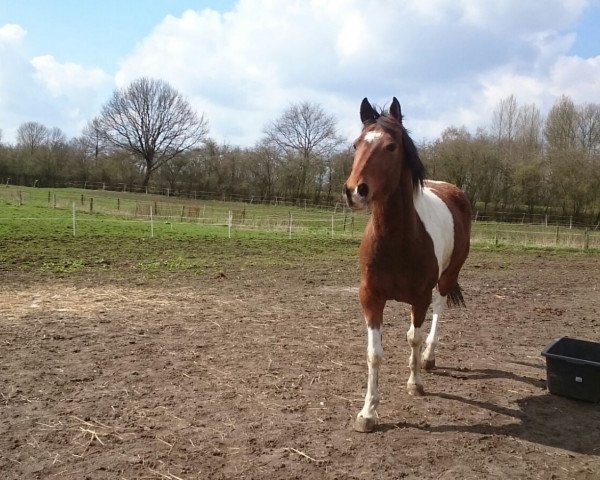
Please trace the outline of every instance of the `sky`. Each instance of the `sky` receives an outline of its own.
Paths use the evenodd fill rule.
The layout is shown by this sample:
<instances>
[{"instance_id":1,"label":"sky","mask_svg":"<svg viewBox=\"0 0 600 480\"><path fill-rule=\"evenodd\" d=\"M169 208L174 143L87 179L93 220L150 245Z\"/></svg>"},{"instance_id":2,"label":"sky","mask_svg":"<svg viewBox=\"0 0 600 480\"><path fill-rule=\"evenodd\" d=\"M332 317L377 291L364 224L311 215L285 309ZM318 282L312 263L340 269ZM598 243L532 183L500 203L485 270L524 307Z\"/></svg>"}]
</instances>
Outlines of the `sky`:
<instances>
[{"instance_id":1,"label":"sky","mask_svg":"<svg viewBox=\"0 0 600 480\"><path fill-rule=\"evenodd\" d=\"M520 105L535 103L545 114L560 95L568 95L577 103L600 103L600 0L411 0L0 0L0 128L3 142L14 143L19 125L30 120L62 129L68 137L78 136L85 124L96 116L114 91L143 76L165 80L179 92L208 120L211 139L234 146L251 147L263 137L264 128L292 104L306 101L317 104L336 118L340 135L350 140L359 133L359 104L364 97L381 106L390 104L395 95L400 101L405 124L416 141L435 140L447 126L464 126L471 131L488 126L494 109L500 100L514 93Z\"/></svg>"}]
</instances>

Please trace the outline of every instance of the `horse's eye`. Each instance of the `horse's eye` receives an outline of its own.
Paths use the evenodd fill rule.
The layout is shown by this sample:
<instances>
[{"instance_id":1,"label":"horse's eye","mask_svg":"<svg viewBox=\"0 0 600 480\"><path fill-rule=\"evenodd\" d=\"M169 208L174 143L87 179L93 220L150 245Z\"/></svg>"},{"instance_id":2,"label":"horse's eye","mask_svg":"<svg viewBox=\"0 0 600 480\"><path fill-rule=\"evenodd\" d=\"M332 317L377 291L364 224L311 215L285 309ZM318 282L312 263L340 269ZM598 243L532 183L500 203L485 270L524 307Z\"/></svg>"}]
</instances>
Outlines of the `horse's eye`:
<instances>
[{"instance_id":1,"label":"horse's eye","mask_svg":"<svg viewBox=\"0 0 600 480\"><path fill-rule=\"evenodd\" d=\"M392 144L388 144L385 148L387 151L392 152L396 149L396 144L394 143L390 143Z\"/></svg>"},{"instance_id":2,"label":"horse's eye","mask_svg":"<svg viewBox=\"0 0 600 480\"><path fill-rule=\"evenodd\" d=\"M353 142L352 146L355 151L357 147L355 142L354 144Z\"/></svg>"}]
</instances>

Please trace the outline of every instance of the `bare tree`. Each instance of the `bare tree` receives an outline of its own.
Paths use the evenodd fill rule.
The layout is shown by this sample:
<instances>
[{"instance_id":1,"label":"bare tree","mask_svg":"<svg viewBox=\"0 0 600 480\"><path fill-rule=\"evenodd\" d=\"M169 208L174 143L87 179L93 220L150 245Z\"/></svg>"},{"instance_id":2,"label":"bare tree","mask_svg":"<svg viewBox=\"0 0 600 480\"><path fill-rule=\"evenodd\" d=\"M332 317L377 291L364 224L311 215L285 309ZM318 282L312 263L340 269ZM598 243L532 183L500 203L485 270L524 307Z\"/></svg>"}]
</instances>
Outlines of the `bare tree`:
<instances>
[{"instance_id":1,"label":"bare tree","mask_svg":"<svg viewBox=\"0 0 600 480\"><path fill-rule=\"evenodd\" d=\"M348 147L329 157L327 161L327 193L326 200L330 201L337 198L342 198L341 188L349 175L352 167L354 152L350 144Z\"/></svg>"},{"instance_id":2,"label":"bare tree","mask_svg":"<svg viewBox=\"0 0 600 480\"><path fill-rule=\"evenodd\" d=\"M50 133L47 127L37 122L25 122L18 127L17 132L17 146L24 148L32 156L38 148L45 145L49 138Z\"/></svg>"},{"instance_id":3,"label":"bare tree","mask_svg":"<svg viewBox=\"0 0 600 480\"><path fill-rule=\"evenodd\" d=\"M588 185L592 176L586 167L586 159L587 155L583 148L578 148L577 135L577 128L578 116L577 107L569 96L562 95L557 100L549 112L545 124L544 133L548 146L547 156L550 167L550 180L552 193L560 202L564 214L571 214L576 216L583 211L588 200L590 191Z\"/></svg>"},{"instance_id":4,"label":"bare tree","mask_svg":"<svg viewBox=\"0 0 600 480\"><path fill-rule=\"evenodd\" d=\"M550 110L546 119L544 130L544 135L551 151L565 151L573 149L576 145L577 111L574 103L570 97L562 95L556 102Z\"/></svg>"},{"instance_id":5,"label":"bare tree","mask_svg":"<svg viewBox=\"0 0 600 480\"><path fill-rule=\"evenodd\" d=\"M131 83L127 88L116 90L110 100L105 104L97 121L97 126L104 140L114 147L128 152L141 161L145 172L143 183L146 187L153 172L177 156L196 147L203 142L208 132L208 124L203 115L199 116L191 107L185 98L165 81L146 78L141 78Z\"/></svg>"},{"instance_id":6,"label":"bare tree","mask_svg":"<svg viewBox=\"0 0 600 480\"><path fill-rule=\"evenodd\" d=\"M277 177L277 170L279 166L279 158L277 152L273 146L264 141L257 144L254 149L249 152L248 170L249 176L249 182L255 192L259 193L262 197L266 198L272 196L275 192L275 185Z\"/></svg>"},{"instance_id":7,"label":"bare tree","mask_svg":"<svg viewBox=\"0 0 600 480\"><path fill-rule=\"evenodd\" d=\"M96 118L87 123L83 129L79 140L86 154L96 162L98 161L100 156L106 149L107 145L103 138L99 119Z\"/></svg>"},{"instance_id":8,"label":"bare tree","mask_svg":"<svg viewBox=\"0 0 600 480\"><path fill-rule=\"evenodd\" d=\"M48 130L47 141L47 146L51 149L55 150L57 149L64 148L67 144L67 137L61 129L57 127L53 127Z\"/></svg>"},{"instance_id":9,"label":"bare tree","mask_svg":"<svg viewBox=\"0 0 600 480\"><path fill-rule=\"evenodd\" d=\"M589 104L584 104L577 109L577 140L580 145L587 153L591 155L596 153L600 153L600 104L591 103Z\"/></svg>"},{"instance_id":10,"label":"bare tree","mask_svg":"<svg viewBox=\"0 0 600 480\"><path fill-rule=\"evenodd\" d=\"M517 123L518 107L516 97L512 94L505 98L501 99L493 113L492 122L492 132L498 142L512 142L514 139Z\"/></svg>"},{"instance_id":11,"label":"bare tree","mask_svg":"<svg viewBox=\"0 0 600 480\"><path fill-rule=\"evenodd\" d=\"M344 141L337 133L336 122L335 118L324 111L320 105L307 102L297 104L291 104L278 119L269 124L265 129L266 141L280 149L289 158L298 158L299 175L296 195L306 195L307 180L311 165L332 155Z\"/></svg>"},{"instance_id":12,"label":"bare tree","mask_svg":"<svg viewBox=\"0 0 600 480\"><path fill-rule=\"evenodd\" d=\"M538 107L534 104L520 106L518 109L516 125L516 132L515 136L523 149L535 152L539 152L541 150L542 142L542 137L543 123L542 116Z\"/></svg>"}]
</instances>

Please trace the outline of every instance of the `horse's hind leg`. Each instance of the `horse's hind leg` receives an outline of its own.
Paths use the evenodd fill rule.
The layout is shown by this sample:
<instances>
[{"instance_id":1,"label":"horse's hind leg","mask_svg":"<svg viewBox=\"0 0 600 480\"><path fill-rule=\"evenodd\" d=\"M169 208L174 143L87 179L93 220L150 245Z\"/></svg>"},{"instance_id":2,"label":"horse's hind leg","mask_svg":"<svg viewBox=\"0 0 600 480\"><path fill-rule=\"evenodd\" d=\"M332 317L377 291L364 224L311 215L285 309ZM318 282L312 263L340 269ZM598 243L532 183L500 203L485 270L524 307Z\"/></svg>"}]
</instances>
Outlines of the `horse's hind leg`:
<instances>
[{"instance_id":1,"label":"horse's hind leg","mask_svg":"<svg viewBox=\"0 0 600 480\"><path fill-rule=\"evenodd\" d=\"M425 342L425 348L422 357L422 366L427 371L432 370L435 366L435 349L438 343L438 326L439 316L444 309L447 302L447 297L441 295L437 289L435 289L433 295L432 306L433 312L431 328L430 332Z\"/></svg>"},{"instance_id":2,"label":"horse's hind leg","mask_svg":"<svg viewBox=\"0 0 600 480\"><path fill-rule=\"evenodd\" d=\"M423 306L412 306L411 317L411 326L407 334L407 340L411 348L411 352L409 360L410 375L407 384L407 390L410 395L424 395L424 392L421 375L421 352L423 344L423 332L422 325L424 321L426 313L428 309L429 301Z\"/></svg>"}]
</instances>

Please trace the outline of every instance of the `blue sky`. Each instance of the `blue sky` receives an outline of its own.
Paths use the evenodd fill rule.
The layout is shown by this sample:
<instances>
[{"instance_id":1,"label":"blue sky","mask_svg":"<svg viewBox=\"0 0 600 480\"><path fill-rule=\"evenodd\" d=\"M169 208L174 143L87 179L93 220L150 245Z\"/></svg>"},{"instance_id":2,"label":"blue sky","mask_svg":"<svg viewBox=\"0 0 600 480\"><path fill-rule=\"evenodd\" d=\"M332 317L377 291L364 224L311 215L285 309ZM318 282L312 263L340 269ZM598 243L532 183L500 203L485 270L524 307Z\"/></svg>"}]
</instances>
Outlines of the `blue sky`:
<instances>
[{"instance_id":1,"label":"blue sky","mask_svg":"<svg viewBox=\"0 0 600 480\"><path fill-rule=\"evenodd\" d=\"M43 55L53 51L58 60L75 62L84 65L99 66L108 71L116 71L119 60L134 48L137 42L150 33L154 27L168 15L179 16L188 9L202 10L208 8L224 12L233 5L234 1L149 0L0 0L0 24L15 23L24 27L27 31L27 52L32 56Z\"/></svg>"},{"instance_id":2,"label":"blue sky","mask_svg":"<svg viewBox=\"0 0 600 480\"><path fill-rule=\"evenodd\" d=\"M600 56L600 1L592 2L589 7L579 19L574 28L577 36L571 52L575 55L585 57Z\"/></svg>"},{"instance_id":3,"label":"blue sky","mask_svg":"<svg viewBox=\"0 0 600 480\"><path fill-rule=\"evenodd\" d=\"M18 125L26 121L38 121L50 127L60 127L69 137L78 135L85 123L95 116L114 90L141 76L163 78L176 88L209 120L212 138L235 145L250 146L261 138L263 127L291 102L308 101L318 103L337 117L340 133L350 139L356 132L358 106L364 95L379 104L389 103L393 95L400 98L409 128L416 139L435 139L447 126L485 127L498 100L514 93L521 104L534 103L545 113L560 94L570 95L577 103L600 102L600 0L553 0L525 2L521 0L453 0L406 1L394 0L241 0L237 1L181 0L0 0L0 127L3 141L13 142Z\"/></svg>"}]
</instances>

